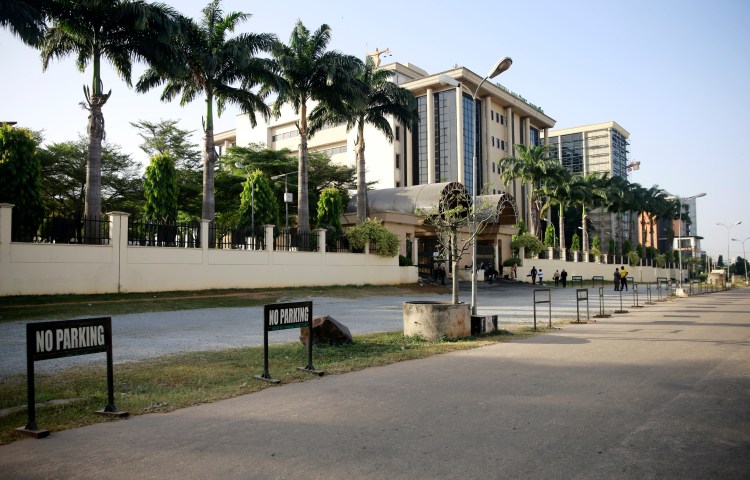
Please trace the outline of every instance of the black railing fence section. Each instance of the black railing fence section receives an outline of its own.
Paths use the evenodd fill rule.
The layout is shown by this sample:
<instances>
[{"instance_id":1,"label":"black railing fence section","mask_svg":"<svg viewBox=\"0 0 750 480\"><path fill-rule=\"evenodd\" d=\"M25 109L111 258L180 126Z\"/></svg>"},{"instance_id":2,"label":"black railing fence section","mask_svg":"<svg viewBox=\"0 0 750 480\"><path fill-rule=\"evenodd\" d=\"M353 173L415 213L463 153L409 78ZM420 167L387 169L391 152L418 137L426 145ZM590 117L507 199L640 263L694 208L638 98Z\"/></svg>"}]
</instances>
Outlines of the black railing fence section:
<instances>
[{"instance_id":1,"label":"black railing fence section","mask_svg":"<svg viewBox=\"0 0 750 480\"><path fill-rule=\"evenodd\" d=\"M109 244L109 218L105 216L85 216L78 218L66 217L56 214L44 216L41 220L27 220L17 217L13 217L12 224L11 241L16 242L39 243L72 244L97 244L104 245Z\"/></svg>"},{"instance_id":2,"label":"black railing fence section","mask_svg":"<svg viewBox=\"0 0 750 480\"><path fill-rule=\"evenodd\" d=\"M178 247L183 248L200 248L200 230L201 226L199 222L153 222L142 220L131 220L128 224L128 244L136 246Z\"/></svg>"},{"instance_id":3,"label":"black railing fence section","mask_svg":"<svg viewBox=\"0 0 750 480\"><path fill-rule=\"evenodd\" d=\"M304 231L299 231L296 229L274 229L275 245L275 250L283 251L318 252L318 236L316 232Z\"/></svg>"},{"instance_id":4,"label":"black railing fence section","mask_svg":"<svg viewBox=\"0 0 750 480\"><path fill-rule=\"evenodd\" d=\"M223 249L260 250L266 250L265 230L262 226L258 226L254 229L247 227L240 227L232 225L210 223L210 237L215 240L214 248Z\"/></svg>"},{"instance_id":5,"label":"black railing fence section","mask_svg":"<svg viewBox=\"0 0 750 480\"><path fill-rule=\"evenodd\" d=\"M326 252L340 252L346 253L350 252L350 247L348 239L345 235L341 234L329 233L326 236Z\"/></svg>"}]
</instances>

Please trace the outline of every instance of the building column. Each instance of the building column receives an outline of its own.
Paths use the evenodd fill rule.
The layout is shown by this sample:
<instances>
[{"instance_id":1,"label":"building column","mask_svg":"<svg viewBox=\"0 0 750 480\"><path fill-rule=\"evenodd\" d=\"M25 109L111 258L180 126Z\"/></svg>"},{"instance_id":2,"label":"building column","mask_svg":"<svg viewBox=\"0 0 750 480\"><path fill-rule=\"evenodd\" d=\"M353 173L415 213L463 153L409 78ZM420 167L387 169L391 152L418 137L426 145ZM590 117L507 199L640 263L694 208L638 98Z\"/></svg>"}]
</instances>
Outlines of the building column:
<instances>
[{"instance_id":1,"label":"building column","mask_svg":"<svg viewBox=\"0 0 750 480\"><path fill-rule=\"evenodd\" d=\"M429 184L436 183L435 174L435 132L434 109L434 104L433 89L428 87L426 94L427 116L427 183Z\"/></svg>"},{"instance_id":2,"label":"building column","mask_svg":"<svg viewBox=\"0 0 750 480\"><path fill-rule=\"evenodd\" d=\"M549 134L549 130L548 128L544 128L543 131L544 139L543 143L544 145L548 145L549 144L548 139Z\"/></svg>"},{"instance_id":3,"label":"building column","mask_svg":"<svg viewBox=\"0 0 750 480\"><path fill-rule=\"evenodd\" d=\"M418 266L418 244L419 240L417 236L412 235L412 249L411 253L412 265L417 266Z\"/></svg>"}]
</instances>

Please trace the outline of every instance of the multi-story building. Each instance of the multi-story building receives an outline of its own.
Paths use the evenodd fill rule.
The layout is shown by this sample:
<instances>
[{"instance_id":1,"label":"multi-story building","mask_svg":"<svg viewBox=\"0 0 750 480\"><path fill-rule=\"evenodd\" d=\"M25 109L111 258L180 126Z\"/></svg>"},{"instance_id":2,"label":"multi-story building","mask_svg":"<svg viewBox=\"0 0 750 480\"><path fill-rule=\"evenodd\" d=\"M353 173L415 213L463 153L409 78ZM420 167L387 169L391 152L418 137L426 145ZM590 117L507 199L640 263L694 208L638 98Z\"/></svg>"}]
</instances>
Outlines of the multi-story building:
<instances>
[{"instance_id":1,"label":"multi-story building","mask_svg":"<svg viewBox=\"0 0 750 480\"><path fill-rule=\"evenodd\" d=\"M603 172L613 176L627 177L629 146L628 141L630 134L615 121L549 131L545 137L550 147L550 156L558 159L565 168L574 173L585 175L596 172ZM629 213L616 214L600 208L588 212L588 220L589 234L598 235L605 251L610 238L614 238L619 246L625 239L633 241L634 234L632 230L634 226ZM567 232L566 238L571 238L574 232ZM589 249L585 244L584 249Z\"/></svg>"},{"instance_id":2,"label":"multi-story building","mask_svg":"<svg viewBox=\"0 0 750 480\"><path fill-rule=\"evenodd\" d=\"M447 71L431 74L412 64L391 63L380 68L394 71L394 82L416 95L419 112L419 124L413 131L395 121L392 125L395 139L391 144L380 132L369 126L365 129L367 173L367 182L375 182L374 188L393 188L453 181L463 183L471 192L473 175L473 146L476 145L478 194L495 194L506 193L516 199L524 218L528 217L525 186L518 183L506 187L501 180L500 158L514 155L514 144L538 145L555 122L538 107L498 84L485 81L476 96L476 102L472 102L472 96L483 77L463 67L457 67ZM296 154L298 146L298 134L295 123L297 119L290 108L285 108L279 118L258 121L258 125L252 129L247 115L240 115L237 120L236 141L238 145L261 143L272 149L287 148ZM354 164L355 131L347 132L343 124L322 130L309 140L310 151L327 151L335 162Z\"/></svg>"}]
</instances>

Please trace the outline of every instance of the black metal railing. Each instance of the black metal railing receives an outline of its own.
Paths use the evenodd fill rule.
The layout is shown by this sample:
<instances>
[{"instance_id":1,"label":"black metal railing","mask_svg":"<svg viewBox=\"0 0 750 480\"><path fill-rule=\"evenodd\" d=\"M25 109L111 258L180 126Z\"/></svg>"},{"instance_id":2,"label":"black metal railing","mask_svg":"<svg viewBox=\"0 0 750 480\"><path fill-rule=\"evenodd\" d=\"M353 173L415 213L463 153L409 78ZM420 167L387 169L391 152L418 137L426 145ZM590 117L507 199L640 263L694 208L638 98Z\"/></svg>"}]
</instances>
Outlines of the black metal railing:
<instances>
[{"instance_id":1,"label":"black metal railing","mask_svg":"<svg viewBox=\"0 0 750 480\"><path fill-rule=\"evenodd\" d=\"M340 235L328 233L326 237L326 252L331 252L346 253L351 251L349 241L347 237L342 234Z\"/></svg>"},{"instance_id":2,"label":"black metal railing","mask_svg":"<svg viewBox=\"0 0 750 480\"><path fill-rule=\"evenodd\" d=\"M274 229L275 243L275 250L284 251L289 251L312 252L318 251L318 236L316 232L304 231L299 231L296 229Z\"/></svg>"},{"instance_id":3,"label":"black metal railing","mask_svg":"<svg viewBox=\"0 0 750 480\"><path fill-rule=\"evenodd\" d=\"M109 220L107 216L84 216L79 218L65 217L56 214L52 214L44 217L40 220L24 219L14 216L12 221L11 238L13 242L66 244L86 244L105 245L110 243L109 228Z\"/></svg>"},{"instance_id":4,"label":"black metal railing","mask_svg":"<svg viewBox=\"0 0 750 480\"><path fill-rule=\"evenodd\" d=\"M262 226L258 226L254 229L247 227L240 227L232 225L210 223L210 230L211 238L215 239L214 248L225 249L256 250L266 250L265 230Z\"/></svg>"},{"instance_id":5,"label":"black metal railing","mask_svg":"<svg viewBox=\"0 0 750 480\"><path fill-rule=\"evenodd\" d=\"M200 248L200 230L201 226L199 222L153 222L142 220L131 220L128 224L128 245L140 246L170 247L191 248Z\"/></svg>"}]
</instances>

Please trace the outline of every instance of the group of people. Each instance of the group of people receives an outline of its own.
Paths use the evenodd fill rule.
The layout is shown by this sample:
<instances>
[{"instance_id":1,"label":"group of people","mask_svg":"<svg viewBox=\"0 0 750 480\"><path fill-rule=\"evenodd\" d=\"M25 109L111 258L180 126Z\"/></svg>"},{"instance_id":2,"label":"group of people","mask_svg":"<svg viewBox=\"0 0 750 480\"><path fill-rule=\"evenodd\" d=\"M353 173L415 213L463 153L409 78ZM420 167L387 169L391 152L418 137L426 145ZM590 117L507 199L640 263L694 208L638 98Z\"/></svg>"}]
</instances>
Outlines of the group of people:
<instances>
[{"instance_id":1,"label":"group of people","mask_svg":"<svg viewBox=\"0 0 750 480\"><path fill-rule=\"evenodd\" d=\"M616 268L613 274L614 291L618 291L623 290L627 291L628 289L627 281L628 271L624 266L619 267L621 268Z\"/></svg>"},{"instance_id":2,"label":"group of people","mask_svg":"<svg viewBox=\"0 0 750 480\"><path fill-rule=\"evenodd\" d=\"M568 274L564 268L561 273L558 269L554 272L553 277L555 287L558 287L560 283L562 283L562 287L566 288ZM538 279L539 285L543 285L543 270L540 268L538 271L534 265L531 270L529 275L531 279L533 285L536 285Z\"/></svg>"}]
</instances>

